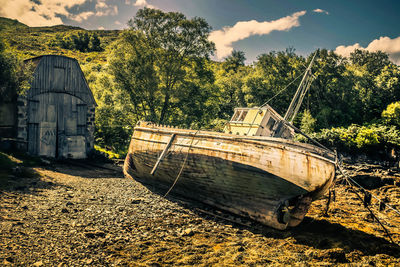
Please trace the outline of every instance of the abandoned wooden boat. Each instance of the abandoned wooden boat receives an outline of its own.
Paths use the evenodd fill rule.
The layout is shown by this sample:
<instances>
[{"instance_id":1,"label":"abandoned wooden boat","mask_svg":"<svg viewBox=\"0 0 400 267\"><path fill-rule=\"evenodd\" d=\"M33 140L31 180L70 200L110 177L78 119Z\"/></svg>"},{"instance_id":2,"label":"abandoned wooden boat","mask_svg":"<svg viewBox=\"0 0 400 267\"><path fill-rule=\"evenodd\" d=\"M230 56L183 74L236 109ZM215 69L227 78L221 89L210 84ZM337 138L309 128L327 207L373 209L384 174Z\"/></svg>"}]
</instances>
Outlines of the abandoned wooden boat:
<instances>
[{"instance_id":1,"label":"abandoned wooden boat","mask_svg":"<svg viewBox=\"0 0 400 267\"><path fill-rule=\"evenodd\" d=\"M237 108L223 133L217 132L189 130L157 125L147 122L139 122L135 128L123 169L125 176L132 178L146 184L171 190L175 193L239 215L249 217L264 224L281 230L298 225L304 217L312 201L323 195L329 188L335 176L335 154L327 149L313 145L292 141L295 127L288 121L294 118L311 81L311 63L307 70L284 119L268 105L257 108Z\"/></svg>"}]
</instances>

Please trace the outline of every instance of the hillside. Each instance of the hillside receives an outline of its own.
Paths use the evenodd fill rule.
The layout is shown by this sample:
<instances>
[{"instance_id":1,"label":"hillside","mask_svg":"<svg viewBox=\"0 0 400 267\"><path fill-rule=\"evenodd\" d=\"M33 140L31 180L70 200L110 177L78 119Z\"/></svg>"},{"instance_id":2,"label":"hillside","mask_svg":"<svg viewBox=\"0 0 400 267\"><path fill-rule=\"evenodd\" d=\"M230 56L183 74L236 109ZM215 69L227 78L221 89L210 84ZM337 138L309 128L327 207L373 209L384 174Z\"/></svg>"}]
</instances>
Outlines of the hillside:
<instances>
[{"instance_id":1,"label":"hillside","mask_svg":"<svg viewBox=\"0 0 400 267\"><path fill-rule=\"evenodd\" d=\"M63 55L75 58L82 64L89 62L102 63L106 61L106 53L104 53L106 47L117 38L119 31L117 30L86 30L79 27L60 25L45 27L30 27L15 20L0 17L0 36L9 46L15 53L24 59L47 54L52 54ZM102 51L83 52L73 49L66 49L60 46L56 41L61 40L65 37L80 34L78 33L96 34L99 38Z\"/></svg>"}]
</instances>

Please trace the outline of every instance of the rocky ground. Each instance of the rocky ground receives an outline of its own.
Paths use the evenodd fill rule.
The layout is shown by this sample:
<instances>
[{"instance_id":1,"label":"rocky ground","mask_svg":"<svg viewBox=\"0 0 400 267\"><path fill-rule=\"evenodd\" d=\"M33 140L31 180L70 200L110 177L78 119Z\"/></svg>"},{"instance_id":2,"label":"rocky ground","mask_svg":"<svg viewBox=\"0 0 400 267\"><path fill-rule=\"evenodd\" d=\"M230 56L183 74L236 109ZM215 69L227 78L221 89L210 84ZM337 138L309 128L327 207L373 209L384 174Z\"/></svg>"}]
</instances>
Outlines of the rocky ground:
<instances>
[{"instance_id":1,"label":"rocky ground","mask_svg":"<svg viewBox=\"0 0 400 267\"><path fill-rule=\"evenodd\" d=\"M0 265L66 266L161 265L251 265L282 264L319 265L352 263L370 265L400 265L400 246L390 243L387 236L357 198L350 188L342 184L336 186L336 199L332 199L328 216L324 215L328 198L314 202L308 215L300 226L288 231L274 230L249 220L215 210L209 207L190 202L171 195L165 198L134 181L123 178L119 168L106 164L106 168L58 163L51 166L34 169L41 175L35 178L18 178L10 176L7 183L0 188ZM347 172L358 181L369 181L363 186L368 186L376 195L387 200L395 208L400 209L400 173L377 165L348 165ZM377 213L392 236L394 242L400 243L400 216L391 211ZM372 209L376 211L378 207L376 200L372 200Z\"/></svg>"}]
</instances>

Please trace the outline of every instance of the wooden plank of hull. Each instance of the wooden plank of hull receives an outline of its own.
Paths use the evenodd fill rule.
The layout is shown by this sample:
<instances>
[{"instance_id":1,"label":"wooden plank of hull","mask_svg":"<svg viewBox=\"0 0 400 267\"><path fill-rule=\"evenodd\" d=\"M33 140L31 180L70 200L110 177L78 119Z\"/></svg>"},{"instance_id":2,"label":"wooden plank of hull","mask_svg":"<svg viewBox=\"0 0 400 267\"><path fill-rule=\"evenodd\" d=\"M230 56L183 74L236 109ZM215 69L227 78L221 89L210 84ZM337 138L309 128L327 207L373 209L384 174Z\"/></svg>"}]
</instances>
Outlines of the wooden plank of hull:
<instances>
[{"instance_id":1,"label":"wooden plank of hull","mask_svg":"<svg viewBox=\"0 0 400 267\"><path fill-rule=\"evenodd\" d=\"M313 198L320 196L328 187L334 176L335 169L332 161L316 154L296 148L289 144L284 145L265 142L252 142L255 140L227 140L223 134L207 135L199 134L195 136L193 132L175 133L176 137L162 163L159 167L154 177L149 174L171 136L171 131L160 131L160 129L142 128L136 127L133 135L124 168L125 174L146 184L155 184L160 187L168 188L174 181L190 148L186 165L178 182L173 190L174 192L240 215L246 216L278 229L285 229L290 222L282 223L277 220L280 207L287 201L303 195L309 195Z\"/></svg>"}]
</instances>

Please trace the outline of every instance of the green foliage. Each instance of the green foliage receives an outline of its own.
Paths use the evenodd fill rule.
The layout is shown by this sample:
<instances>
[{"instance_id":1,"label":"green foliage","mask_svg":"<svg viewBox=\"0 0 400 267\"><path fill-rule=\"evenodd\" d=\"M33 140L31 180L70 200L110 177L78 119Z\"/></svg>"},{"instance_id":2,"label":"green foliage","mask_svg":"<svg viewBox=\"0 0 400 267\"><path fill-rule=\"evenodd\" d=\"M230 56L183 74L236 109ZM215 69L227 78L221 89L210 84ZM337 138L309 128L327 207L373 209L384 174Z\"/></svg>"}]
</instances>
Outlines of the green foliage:
<instances>
[{"instance_id":1,"label":"green foliage","mask_svg":"<svg viewBox=\"0 0 400 267\"><path fill-rule=\"evenodd\" d=\"M394 125L400 128L400 102L396 102L389 104L387 108L382 112L382 117L385 122L390 125Z\"/></svg>"},{"instance_id":2,"label":"green foliage","mask_svg":"<svg viewBox=\"0 0 400 267\"><path fill-rule=\"evenodd\" d=\"M215 46L207 40L211 28L204 19L198 18L187 19L184 14L144 8L129 23L130 29L121 31L87 31L80 28L62 25L50 27L39 27L31 28L16 21L0 18L0 40L0 89L4 92L5 88L27 88L25 69L20 67L21 61L14 58L25 59L44 54L58 54L76 58L80 63L97 102L95 139L98 145L108 151L126 151L134 125L140 119L186 127L222 130L226 122L231 116L235 107L259 106L267 102L283 116L299 84L303 73L311 58L297 55L293 48L259 55L254 65L246 66L244 53L236 50L222 62L214 62L209 59ZM375 151L398 146L398 131L395 126L400 127L400 68L389 61L387 54L380 52L356 51L347 59L325 49L319 50L312 72L315 78L305 99L295 123L304 131L311 134L327 145L345 151ZM372 124L380 120L381 116L386 125Z\"/></svg>"},{"instance_id":3,"label":"green foliage","mask_svg":"<svg viewBox=\"0 0 400 267\"><path fill-rule=\"evenodd\" d=\"M29 27L19 22L0 17L0 38L3 38L9 47L13 54L18 56L19 58L26 59L42 55L50 54L63 55L77 59L82 64L87 62L106 63L108 54L105 53L104 49L118 37L120 31L116 30L93 30L89 31L78 27L64 25L60 25L48 27ZM93 36L92 40L89 40L89 49L85 52L81 52L75 48L71 49L62 48L60 43L63 37L73 35L78 35L78 32L87 33L89 37ZM100 48L95 37L95 34L100 42Z\"/></svg>"},{"instance_id":4,"label":"green foliage","mask_svg":"<svg viewBox=\"0 0 400 267\"><path fill-rule=\"evenodd\" d=\"M246 54L242 51L233 50L230 56L227 57L224 62L223 67L227 73L228 72L230 71L237 72L239 68L245 65L245 59L246 61L245 55Z\"/></svg>"},{"instance_id":5,"label":"green foliage","mask_svg":"<svg viewBox=\"0 0 400 267\"><path fill-rule=\"evenodd\" d=\"M92 90L96 101L98 105L96 109L95 121L96 125L95 138L97 144L105 149L113 151L126 151L129 144L131 133L132 135L133 126L136 122L137 118L127 92L119 90L115 85L113 78L108 72L107 69L103 69L100 64L88 64L83 67L83 71L87 79L89 86Z\"/></svg>"},{"instance_id":6,"label":"green foliage","mask_svg":"<svg viewBox=\"0 0 400 267\"><path fill-rule=\"evenodd\" d=\"M95 144L94 149L97 151L105 155L106 155L107 158L112 159L119 159L125 156L126 154L126 153L122 155L117 153L115 153L99 146Z\"/></svg>"},{"instance_id":7,"label":"green foliage","mask_svg":"<svg viewBox=\"0 0 400 267\"><path fill-rule=\"evenodd\" d=\"M245 80L246 83L243 89L245 92L245 98L249 106L259 106L271 99L270 105L281 114L284 114L289 105L292 98L297 88L299 80L297 83L291 83L295 78L302 74L305 69L304 64L305 64L304 59L294 53L294 49L290 48L283 52L272 52L258 56L258 60L256 64L255 70L251 72ZM277 95L280 97L273 97Z\"/></svg>"},{"instance_id":8,"label":"green foliage","mask_svg":"<svg viewBox=\"0 0 400 267\"><path fill-rule=\"evenodd\" d=\"M311 134L311 137L315 139L319 142L340 152L346 152L352 154L356 154L362 152L372 154L384 151L388 151L393 148L400 149L400 131L393 126L389 126L376 124L372 124L367 126L361 126L354 124L346 128L342 127L328 129L324 129L320 132ZM298 140L303 141L307 141L305 137L298 137Z\"/></svg>"},{"instance_id":9,"label":"green foliage","mask_svg":"<svg viewBox=\"0 0 400 267\"><path fill-rule=\"evenodd\" d=\"M309 110L304 110L301 120L300 129L304 132L308 134L313 133L315 130L316 123L316 119L312 117L312 116Z\"/></svg>"},{"instance_id":10,"label":"green foliage","mask_svg":"<svg viewBox=\"0 0 400 267\"><path fill-rule=\"evenodd\" d=\"M213 76L208 67L207 58L214 48L213 44L208 41L210 27L202 18L187 19L183 14L175 12L165 13L159 10L145 8L138 11L135 18L129 21L130 29L122 32L118 41L114 44L110 61L110 70L115 79L116 84L118 88L128 93L134 108L137 118L177 125L188 124L196 118L199 122L203 116L203 111L206 105L208 85L212 82Z\"/></svg>"},{"instance_id":11,"label":"green foliage","mask_svg":"<svg viewBox=\"0 0 400 267\"><path fill-rule=\"evenodd\" d=\"M5 101L11 101L14 96L18 94L22 94L28 89L30 80L32 73L30 68L26 68L21 60L14 56L7 50L2 38L0 38L0 98L1 96L0 102Z\"/></svg>"},{"instance_id":12,"label":"green foliage","mask_svg":"<svg viewBox=\"0 0 400 267\"><path fill-rule=\"evenodd\" d=\"M214 90L216 98L214 98L215 103L218 111L214 116L225 120L229 119L232 115L235 107L244 107L248 105L248 104L245 98L246 94L245 90L245 78L249 73L250 69L247 67L241 67L235 72L231 71L228 73L226 73L223 66L216 73L215 90Z\"/></svg>"},{"instance_id":13,"label":"green foliage","mask_svg":"<svg viewBox=\"0 0 400 267\"><path fill-rule=\"evenodd\" d=\"M353 91L358 94L357 99L359 101L360 105L358 110L360 114L361 121L371 121L375 118L379 118L383 110L391 103L399 100L400 94L400 87L398 81L400 74L399 67L391 63L388 58L388 55L382 52L370 52L363 50L357 50L350 55L350 63L347 69L352 73Z\"/></svg>"},{"instance_id":14,"label":"green foliage","mask_svg":"<svg viewBox=\"0 0 400 267\"><path fill-rule=\"evenodd\" d=\"M85 52L102 51L101 42L97 34L98 33L89 33L86 31L79 31L74 33L60 34L56 34L56 36L47 43L51 47L60 47L66 49L73 50L77 50L81 52Z\"/></svg>"}]
</instances>

